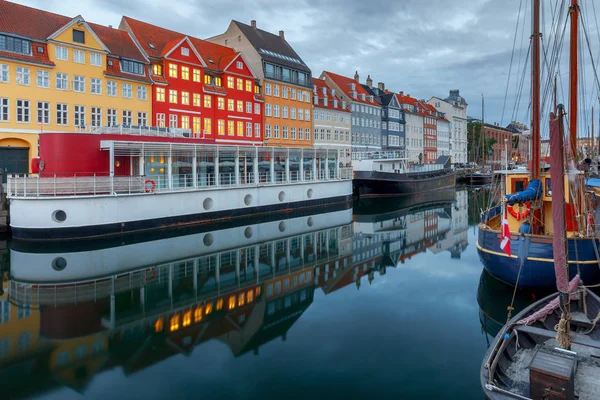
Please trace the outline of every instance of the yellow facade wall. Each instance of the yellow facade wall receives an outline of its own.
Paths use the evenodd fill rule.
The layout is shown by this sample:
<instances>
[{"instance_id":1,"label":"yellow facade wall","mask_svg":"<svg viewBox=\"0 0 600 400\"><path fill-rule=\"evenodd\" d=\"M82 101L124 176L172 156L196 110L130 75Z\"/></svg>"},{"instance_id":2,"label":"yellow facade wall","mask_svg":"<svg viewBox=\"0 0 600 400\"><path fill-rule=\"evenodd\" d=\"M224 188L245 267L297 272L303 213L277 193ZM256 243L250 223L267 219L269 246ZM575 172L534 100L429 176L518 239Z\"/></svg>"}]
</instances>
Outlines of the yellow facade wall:
<instances>
[{"instance_id":1,"label":"yellow facade wall","mask_svg":"<svg viewBox=\"0 0 600 400\"><path fill-rule=\"evenodd\" d=\"M296 147L310 148L313 144L313 116L312 93L309 89L291 85L287 85L280 82L265 80L263 85L265 98L264 113L265 137L265 145L273 146ZM302 101L298 100L298 93L304 93L308 93L308 102L304 101L306 96L302 96ZM304 132L304 140L299 140L298 128L302 128ZM304 115L303 120L298 120L298 109L302 109ZM291 119L291 109L296 108L296 119ZM292 139L291 127L296 128L296 139ZM296 100L291 100L291 89L296 91ZM279 106L279 118L274 115L275 106ZM287 119L283 115L283 106L287 107ZM284 87L288 90L287 99L283 97ZM279 132L279 138L275 137L275 128L277 125ZM287 139L284 138L284 127L287 127ZM270 116L267 115L268 104L271 108ZM306 132L308 131L310 135L310 139L306 140ZM267 138L269 126L271 131L271 136ZM270 95L266 86L270 84ZM305 114L308 113L308 122Z\"/></svg>"},{"instance_id":2,"label":"yellow facade wall","mask_svg":"<svg viewBox=\"0 0 600 400\"><path fill-rule=\"evenodd\" d=\"M8 281L4 278L2 282L4 293L0 298L0 311L2 311L2 317L6 319L0 320L0 364L4 361L10 359L24 356L34 352L39 346L40 316L38 309L26 308L19 310L18 306L9 302L8 297ZM8 315L5 313L8 308Z\"/></svg>"}]
</instances>

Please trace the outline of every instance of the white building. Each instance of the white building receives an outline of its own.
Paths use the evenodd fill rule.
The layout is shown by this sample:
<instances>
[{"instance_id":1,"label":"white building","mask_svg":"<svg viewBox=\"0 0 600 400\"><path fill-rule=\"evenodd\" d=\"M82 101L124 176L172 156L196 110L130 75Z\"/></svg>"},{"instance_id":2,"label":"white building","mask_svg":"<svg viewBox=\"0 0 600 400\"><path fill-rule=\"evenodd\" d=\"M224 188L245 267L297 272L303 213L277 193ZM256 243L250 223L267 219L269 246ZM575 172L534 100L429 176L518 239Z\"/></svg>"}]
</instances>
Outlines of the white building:
<instances>
[{"instance_id":1,"label":"white building","mask_svg":"<svg viewBox=\"0 0 600 400\"><path fill-rule=\"evenodd\" d=\"M438 97L433 97L429 99L428 103L432 105L441 112L445 113L450 122L450 151L452 159L452 163L467 163L467 109L468 105L464 98L460 97L459 90L450 90L449 95L445 100Z\"/></svg>"},{"instance_id":2,"label":"white building","mask_svg":"<svg viewBox=\"0 0 600 400\"><path fill-rule=\"evenodd\" d=\"M443 117L438 119L437 130L437 156L451 156L450 149L450 122L447 118Z\"/></svg>"},{"instance_id":3,"label":"white building","mask_svg":"<svg viewBox=\"0 0 600 400\"><path fill-rule=\"evenodd\" d=\"M411 162L418 163L424 161L424 119L422 105L417 99L410 97L410 95L405 95L401 90L397 96L398 101L405 114L406 155L410 163Z\"/></svg>"}]
</instances>

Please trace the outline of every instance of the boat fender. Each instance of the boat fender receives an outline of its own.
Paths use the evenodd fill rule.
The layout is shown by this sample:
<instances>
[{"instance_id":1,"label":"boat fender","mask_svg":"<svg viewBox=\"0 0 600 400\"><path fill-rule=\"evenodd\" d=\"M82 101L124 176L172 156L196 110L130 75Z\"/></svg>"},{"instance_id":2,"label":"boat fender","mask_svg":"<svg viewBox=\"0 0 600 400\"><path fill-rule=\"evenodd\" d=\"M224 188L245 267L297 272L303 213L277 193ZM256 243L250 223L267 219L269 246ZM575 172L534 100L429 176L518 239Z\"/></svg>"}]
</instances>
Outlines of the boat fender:
<instances>
[{"instance_id":1,"label":"boat fender","mask_svg":"<svg viewBox=\"0 0 600 400\"><path fill-rule=\"evenodd\" d=\"M511 206L507 207L508 209L509 214L513 216L516 220L521 220L528 217L530 213L531 201L527 201L522 204L523 205L515 203ZM522 213L514 209L515 205L519 208L523 207L524 205L525 209Z\"/></svg>"},{"instance_id":2,"label":"boat fender","mask_svg":"<svg viewBox=\"0 0 600 400\"><path fill-rule=\"evenodd\" d=\"M145 278L146 282L149 282L155 279L156 275L156 272L154 268L150 268L146 269L146 276ZM148 274L150 271L150 275Z\"/></svg>"},{"instance_id":3,"label":"boat fender","mask_svg":"<svg viewBox=\"0 0 600 400\"><path fill-rule=\"evenodd\" d=\"M150 193L154 192L156 185L155 186L155 181L151 179L148 179L144 181L144 188L146 193Z\"/></svg>"}]
</instances>

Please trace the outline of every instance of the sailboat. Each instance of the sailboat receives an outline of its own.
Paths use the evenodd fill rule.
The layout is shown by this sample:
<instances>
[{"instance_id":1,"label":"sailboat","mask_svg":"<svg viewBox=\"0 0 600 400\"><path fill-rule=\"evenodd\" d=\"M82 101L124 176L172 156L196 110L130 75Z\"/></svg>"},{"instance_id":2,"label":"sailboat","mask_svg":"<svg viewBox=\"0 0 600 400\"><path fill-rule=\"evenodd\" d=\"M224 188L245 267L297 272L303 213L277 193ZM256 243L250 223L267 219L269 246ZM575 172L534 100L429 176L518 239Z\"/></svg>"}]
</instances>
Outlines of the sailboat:
<instances>
[{"instance_id":1,"label":"sailboat","mask_svg":"<svg viewBox=\"0 0 600 400\"><path fill-rule=\"evenodd\" d=\"M482 363L480 378L485 397L489 399L597 399L600 392L600 327L597 323L600 319L600 298L583 285L578 274L569 282L565 240L567 236L566 223L566 204L559 199L565 198L565 190L561 184L554 188L556 199L552 204L552 221L554 225L553 249L554 253L554 269L558 294L551 295L531 305L511 319L496 336ZM557 115L551 114L551 177L557 182L564 178L563 151L562 107Z\"/></svg>"},{"instance_id":2,"label":"sailboat","mask_svg":"<svg viewBox=\"0 0 600 400\"><path fill-rule=\"evenodd\" d=\"M595 211L590 194L585 191L584 172L575 171L560 179L561 184L552 186L552 177L540 169L540 43L541 39L540 24L540 2L536 0L533 4L532 55L532 86L531 95L532 133L530 171L504 171L503 178L504 193L500 204L496 204L482 212L476 248L485 269L494 277L512 286L533 289L550 289L554 287L555 279L553 264L555 260L552 245L552 239L557 227L552 219L551 212L553 201L563 201L563 197L557 197L557 186L562 186L566 191L564 199L566 203L566 237L569 277L579 276L587 284L600 283L599 242L594 223ZM577 117L578 31L579 7L577 0L572 0L569 11L571 20L570 57L569 143L570 157L577 157Z\"/></svg>"}]
</instances>

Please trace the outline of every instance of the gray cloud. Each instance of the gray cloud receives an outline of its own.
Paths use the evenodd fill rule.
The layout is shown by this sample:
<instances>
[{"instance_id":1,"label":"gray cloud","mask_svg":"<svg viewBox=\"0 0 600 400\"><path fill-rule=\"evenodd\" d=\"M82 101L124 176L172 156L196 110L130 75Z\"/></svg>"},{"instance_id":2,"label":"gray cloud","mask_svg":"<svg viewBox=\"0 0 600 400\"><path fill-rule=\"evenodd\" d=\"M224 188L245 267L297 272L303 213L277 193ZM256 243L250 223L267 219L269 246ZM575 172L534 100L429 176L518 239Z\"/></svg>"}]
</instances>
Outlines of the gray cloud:
<instances>
[{"instance_id":1,"label":"gray cloud","mask_svg":"<svg viewBox=\"0 0 600 400\"><path fill-rule=\"evenodd\" d=\"M340 0L261 0L245 1L223 0L215 2L191 0L180 0L170 3L154 0L132 0L125 2L117 0L24 0L25 4L68 15L80 14L86 19L103 24L118 25L122 14L202 38L213 36L224 31L232 18L248 23L252 19L257 20L260 28L273 32L285 30L287 39L317 76L325 69L350 76L358 69L362 82L369 73L375 82L382 81L392 90L405 92L419 98L447 95L448 90L458 88L469 104L469 115L481 116L481 93L486 96L486 120L500 122L520 1L466 0L395 0L371 0L367 2ZM510 122L517 89L515 67L513 71L503 123ZM530 18L528 12L520 17L527 25L524 30L520 30L516 48L525 54L528 46ZM593 14L587 18L595 45L594 54L598 53L599 38ZM544 21L550 26L553 2L544 2ZM527 97L521 100L518 119L527 120ZM528 79L523 94L528 95ZM594 11L586 5L584 11Z\"/></svg>"}]
</instances>

